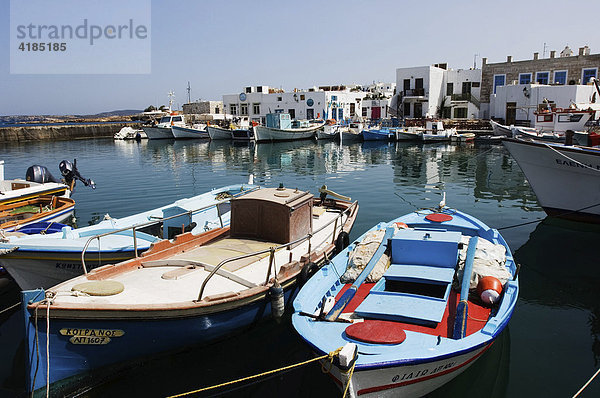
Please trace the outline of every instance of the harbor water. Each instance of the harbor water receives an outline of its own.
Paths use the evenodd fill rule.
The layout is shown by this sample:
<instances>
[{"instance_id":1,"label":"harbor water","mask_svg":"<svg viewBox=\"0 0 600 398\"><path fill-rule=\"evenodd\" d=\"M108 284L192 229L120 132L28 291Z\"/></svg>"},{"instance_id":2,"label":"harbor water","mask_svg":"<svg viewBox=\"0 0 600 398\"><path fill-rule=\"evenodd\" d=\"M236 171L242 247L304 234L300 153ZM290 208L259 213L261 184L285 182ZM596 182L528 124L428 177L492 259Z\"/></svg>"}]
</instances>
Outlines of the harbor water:
<instances>
[{"instance_id":1,"label":"harbor water","mask_svg":"<svg viewBox=\"0 0 600 398\"><path fill-rule=\"evenodd\" d=\"M224 142L163 140L136 142L94 139L86 140L0 144L0 159L5 160L5 178L23 178L27 167L36 163L47 167L57 177L59 161L76 159L80 173L96 181L96 191L79 184L72 197L76 200L75 223L83 227L106 216L120 217L148 210L225 185L246 182L252 173L255 183L271 187L280 185L316 192L321 185L359 201L360 210L350 238L355 239L379 221L386 221L417 209L437 206L445 191L447 205L473 215L502 233L520 265L520 297L509 326L493 346L465 372L429 396L434 397L461 396L465 397L572 396L600 367L600 268L597 263L596 246L600 240L600 227L546 218L518 165L503 147L476 143L459 145L370 142L339 145L334 142L306 141L252 144ZM187 347L179 352L147 360L107 380L97 380L81 388L80 395L89 397L126 396L162 397L185 392L310 359L312 353L291 327L289 302L286 314L279 322L268 320L207 347ZM315 363L250 383L242 383L209 392L205 396L290 397L341 396L339 389ZM0 314L0 397L24 396L26 373L21 311L17 308ZM19 289L4 277L0 286L0 310L19 302ZM581 397L600 397L600 378L590 384Z\"/></svg>"}]
</instances>

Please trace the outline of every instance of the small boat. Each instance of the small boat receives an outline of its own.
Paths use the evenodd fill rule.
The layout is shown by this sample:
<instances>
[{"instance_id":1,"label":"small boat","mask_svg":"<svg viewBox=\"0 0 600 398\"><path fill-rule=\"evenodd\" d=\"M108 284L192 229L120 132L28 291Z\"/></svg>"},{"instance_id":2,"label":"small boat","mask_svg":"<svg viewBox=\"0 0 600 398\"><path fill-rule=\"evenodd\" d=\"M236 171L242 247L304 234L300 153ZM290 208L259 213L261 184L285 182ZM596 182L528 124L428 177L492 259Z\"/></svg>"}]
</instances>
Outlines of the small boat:
<instances>
[{"instance_id":1,"label":"small boat","mask_svg":"<svg viewBox=\"0 0 600 398\"><path fill-rule=\"evenodd\" d=\"M511 155L517 162L523 172L543 209L548 215L594 223L600 223L600 193L597 188L600 183L600 149L598 148L519 139L505 138L502 142Z\"/></svg>"},{"instance_id":2,"label":"small boat","mask_svg":"<svg viewBox=\"0 0 600 398\"><path fill-rule=\"evenodd\" d=\"M177 236L175 240L158 242L142 257L113 265L106 265L46 290L41 289L23 292L28 354L28 391L35 394L46 391L52 396L62 395L83 381L88 373L114 372L124 366L134 366L136 361L189 346L209 343L244 329L266 316L280 317L298 281L304 280L339 249L348 244L348 234L354 222L358 208L357 202L329 199L330 191L322 188L319 200L308 192L280 187L259 189L231 201L231 226L219 228L194 236L189 233Z\"/></svg>"},{"instance_id":3,"label":"small boat","mask_svg":"<svg viewBox=\"0 0 600 398\"><path fill-rule=\"evenodd\" d=\"M457 134L456 128L445 129L442 122L436 122L426 121L426 127L421 136L423 142L434 142L451 141L452 136Z\"/></svg>"},{"instance_id":4,"label":"small boat","mask_svg":"<svg viewBox=\"0 0 600 398\"><path fill-rule=\"evenodd\" d=\"M232 129L231 132L231 138L235 141L254 141L255 137L254 131L255 127L250 127L246 128L242 128Z\"/></svg>"},{"instance_id":5,"label":"small boat","mask_svg":"<svg viewBox=\"0 0 600 398\"><path fill-rule=\"evenodd\" d=\"M173 133L171 128L174 126L185 127L184 116L174 112L167 116L163 116L155 126L142 126L143 131L145 132L149 140L164 139L173 139L174 137Z\"/></svg>"},{"instance_id":6,"label":"small boat","mask_svg":"<svg viewBox=\"0 0 600 398\"><path fill-rule=\"evenodd\" d=\"M228 140L232 138L231 129L227 129L219 126L213 125L208 125L207 128L208 133L211 140Z\"/></svg>"},{"instance_id":7,"label":"small boat","mask_svg":"<svg viewBox=\"0 0 600 398\"><path fill-rule=\"evenodd\" d=\"M18 232L24 234L30 235L41 234L43 235L62 231L62 228L67 227L67 225L58 222L50 221L39 221L41 222L36 222L23 227L19 228Z\"/></svg>"},{"instance_id":8,"label":"small boat","mask_svg":"<svg viewBox=\"0 0 600 398\"><path fill-rule=\"evenodd\" d=\"M341 127L339 132L340 142L343 143L349 143L361 141L364 139L361 133L363 129L363 123L357 122L352 122L349 124Z\"/></svg>"},{"instance_id":9,"label":"small boat","mask_svg":"<svg viewBox=\"0 0 600 398\"><path fill-rule=\"evenodd\" d=\"M538 130L531 128L515 127L511 127L512 133L510 137L517 138L524 138L544 141L557 142L565 142L565 134L551 131L546 131Z\"/></svg>"},{"instance_id":10,"label":"small boat","mask_svg":"<svg viewBox=\"0 0 600 398\"><path fill-rule=\"evenodd\" d=\"M348 396L380 397L384 396L421 397L448 382L466 369L487 350L506 327L516 304L518 293L517 268L509 248L500 234L473 217L459 211L440 206L437 210L421 210L375 226L325 265L302 287L294 302L293 326L318 356L342 348L337 361L324 360L323 365L341 389L347 389ZM453 280L458 281L459 292L453 288Z\"/></svg>"},{"instance_id":11,"label":"small boat","mask_svg":"<svg viewBox=\"0 0 600 398\"><path fill-rule=\"evenodd\" d=\"M364 141L390 141L395 140L396 134L396 129L384 128L378 129L366 129L361 132Z\"/></svg>"},{"instance_id":12,"label":"small boat","mask_svg":"<svg viewBox=\"0 0 600 398\"><path fill-rule=\"evenodd\" d=\"M396 141L422 141L422 135L425 129L421 127L409 126L411 127L400 128L396 130Z\"/></svg>"},{"instance_id":13,"label":"small boat","mask_svg":"<svg viewBox=\"0 0 600 398\"><path fill-rule=\"evenodd\" d=\"M335 139L339 135L342 128L339 124L329 122L324 125L323 129L317 130L316 135L317 140L326 140Z\"/></svg>"},{"instance_id":14,"label":"small boat","mask_svg":"<svg viewBox=\"0 0 600 398\"><path fill-rule=\"evenodd\" d=\"M48 287L82 274L84 262L90 267L97 267L105 264L123 261L134 257L149 249L152 243L162 238L172 238L183 230L198 234L214 228L229 225L229 199L258 188L256 185L238 184L219 188L197 196L178 200L171 204L123 218L112 218L106 215L104 220L97 224L75 229L67 226L58 232L43 235L21 236L10 236L0 244L0 266L7 270L22 290L40 287Z\"/></svg>"},{"instance_id":15,"label":"small boat","mask_svg":"<svg viewBox=\"0 0 600 398\"><path fill-rule=\"evenodd\" d=\"M306 120L296 120L292 121L289 114L285 113L275 113L271 114L267 114L267 122L266 126L256 126L255 136L257 142L268 141L285 141L307 139L312 138L319 129L323 128L325 122L310 122Z\"/></svg>"},{"instance_id":16,"label":"small boat","mask_svg":"<svg viewBox=\"0 0 600 398\"><path fill-rule=\"evenodd\" d=\"M209 138L209 135L206 129L207 126L204 124L198 124L191 127L186 127L173 125L171 128L174 139L190 139Z\"/></svg>"},{"instance_id":17,"label":"small boat","mask_svg":"<svg viewBox=\"0 0 600 398\"><path fill-rule=\"evenodd\" d=\"M139 140L148 138L146 134L143 129L135 129L129 126L125 126L118 131L113 137L113 139L118 140Z\"/></svg>"},{"instance_id":18,"label":"small boat","mask_svg":"<svg viewBox=\"0 0 600 398\"><path fill-rule=\"evenodd\" d=\"M512 130L510 129L514 126L506 126L499 123L495 121L490 119L490 124L492 127L493 135L496 136L500 136L511 137L512 135Z\"/></svg>"},{"instance_id":19,"label":"small boat","mask_svg":"<svg viewBox=\"0 0 600 398\"><path fill-rule=\"evenodd\" d=\"M21 228L35 223L44 221L49 222L53 221L60 222L72 216L75 204L73 199L57 196L40 196L35 198L8 204L4 204L0 205L0 232L10 232L17 231Z\"/></svg>"},{"instance_id":20,"label":"small boat","mask_svg":"<svg viewBox=\"0 0 600 398\"><path fill-rule=\"evenodd\" d=\"M474 141L476 136L475 133L470 133L466 132L468 133L458 133L454 135L451 136L451 141L454 142L470 142Z\"/></svg>"}]
</instances>

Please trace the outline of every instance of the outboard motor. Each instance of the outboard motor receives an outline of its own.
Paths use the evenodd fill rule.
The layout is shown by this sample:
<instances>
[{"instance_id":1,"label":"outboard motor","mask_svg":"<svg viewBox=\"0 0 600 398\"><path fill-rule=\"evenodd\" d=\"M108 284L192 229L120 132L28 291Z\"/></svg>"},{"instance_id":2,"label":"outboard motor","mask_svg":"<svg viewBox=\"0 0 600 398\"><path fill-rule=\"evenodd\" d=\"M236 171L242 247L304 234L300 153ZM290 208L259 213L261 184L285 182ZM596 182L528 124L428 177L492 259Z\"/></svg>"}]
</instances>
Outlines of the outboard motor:
<instances>
[{"instance_id":1,"label":"outboard motor","mask_svg":"<svg viewBox=\"0 0 600 398\"><path fill-rule=\"evenodd\" d=\"M73 163L67 160L61 161L59 165L59 169L61 173L64 178L66 184L72 188L74 188L74 179L80 180L85 186L91 186L94 190L96 187L94 181L90 179L84 179L79 172L76 165L76 160L75 158Z\"/></svg>"},{"instance_id":2,"label":"outboard motor","mask_svg":"<svg viewBox=\"0 0 600 398\"><path fill-rule=\"evenodd\" d=\"M44 183L51 182L60 183L61 181L55 178L49 171L46 167L39 165L32 165L27 169L26 174L26 180L29 181L39 183Z\"/></svg>"}]
</instances>

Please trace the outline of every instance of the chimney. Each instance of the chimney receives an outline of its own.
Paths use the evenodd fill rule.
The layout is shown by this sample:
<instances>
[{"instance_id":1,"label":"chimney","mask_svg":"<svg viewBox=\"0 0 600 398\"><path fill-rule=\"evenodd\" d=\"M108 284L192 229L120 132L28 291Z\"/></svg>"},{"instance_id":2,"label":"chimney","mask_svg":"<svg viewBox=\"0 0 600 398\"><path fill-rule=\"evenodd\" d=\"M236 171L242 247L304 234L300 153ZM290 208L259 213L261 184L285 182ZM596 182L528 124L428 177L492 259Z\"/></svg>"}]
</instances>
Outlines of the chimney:
<instances>
[{"instance_id":1,"label":"chimney","mask_svg":"<svg viewBox=\"0 0 600 398\"><path fill-rule=\"evenodd\" d=\"M539 53L537 52L536 51L533 55L533 60L538 60L539 56Z\"/></svg>"},{"instance_id":2,"label":"chimney","mask_svg":"<svg viewBox=\"0 0 600 398\"><path fill-rule=\"evenodd\" d=\"M488 58L484 57L482 59L482 66L487 64L487 59Z\"/></svg>"},{"instance_id":3,"label":"chimney","mask_svg":"<svg viewBox=\"0 0 600 398\"><path fill-rule=\"evenodd\" d=\"M582 56L584 55L585 47L581 47L580 49L579 47L579 54L577 55Z\"/></svg>"},{"instance_id":4,"label":"chimney","mask_svg":"<svg viewBox=\"0 0 600 398\"><path fill-rule=\"evenodd\" d=\"M509 55L507 57L507 62L510 63L512 62L512 57L513 56Z\"/></svg>"},{"instance_id":5,"label":"chimney","mask_svg":"<svg viewBox=\"0 0 600 398\"><path fill-rule=\"evenodd\" d=\"M555 58L556 51L552 50L554 51L550 51L550 58Z\"/></svg>"}]
</instances>

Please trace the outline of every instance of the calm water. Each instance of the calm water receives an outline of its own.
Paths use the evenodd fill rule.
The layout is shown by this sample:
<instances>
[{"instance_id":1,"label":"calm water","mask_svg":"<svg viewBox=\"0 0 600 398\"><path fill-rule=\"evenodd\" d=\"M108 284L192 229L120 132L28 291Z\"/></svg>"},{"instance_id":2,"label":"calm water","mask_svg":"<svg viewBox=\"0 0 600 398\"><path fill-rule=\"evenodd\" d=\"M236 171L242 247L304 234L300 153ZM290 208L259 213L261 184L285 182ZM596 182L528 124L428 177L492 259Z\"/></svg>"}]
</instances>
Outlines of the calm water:
<instances>
[{"instance_id":1,"label":"calm water","mask_svg":"<svg viewBox=\"0 0 600 398\"><path fill-rule=\"evenodd\" d=\"M73 196L76 200L76 222L80 227L96 221L107 213L119 217L150 209L224 185L245 182L251 172L257 183L269 186L283 185L314 191L322 185L359 201L361 209L350 238L356 238L377 222L391 219L419 208L436 206L445 190L448 205L469 213L496 228L508 227L545 217L517 164L501 146L472 146L363 143L340 146L334 143L299 142L234 146L228 142L173 141L117 142L110 140L81 140L69 142L47 142L0 146L0 159L5 159L5 178L23 177L28 166L38 164L47 166L56 176L61 159L78 160L78 168L84 177L94 179L98 188L94 191L79 184ZM596 249L600 236L600 227L547 220L501 231L522 266L520 298L509 327L488 352L464 373L430 396L508 397L521 396L572 396L600 366L600 269L597 264ZM86 392L85 396L164 396L188 391L308 359L311 353L295 333L288 314L281 322L266 321L233 338L206 347L190 349L164 358L148 360L145 364ZM317 365L311 365L229 392L218 391L218 396L340 396L339 391ZM25 374L20 312L16 310L0 315L0 396L16 396L24 392ZM18 301L18 290L13 284L0 289L0 310ZM587 388L582 397L600 396L599 378Z\"/></svg>"}]
</instances>

